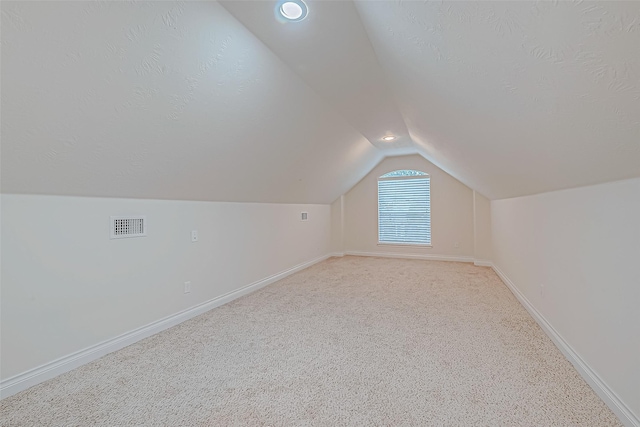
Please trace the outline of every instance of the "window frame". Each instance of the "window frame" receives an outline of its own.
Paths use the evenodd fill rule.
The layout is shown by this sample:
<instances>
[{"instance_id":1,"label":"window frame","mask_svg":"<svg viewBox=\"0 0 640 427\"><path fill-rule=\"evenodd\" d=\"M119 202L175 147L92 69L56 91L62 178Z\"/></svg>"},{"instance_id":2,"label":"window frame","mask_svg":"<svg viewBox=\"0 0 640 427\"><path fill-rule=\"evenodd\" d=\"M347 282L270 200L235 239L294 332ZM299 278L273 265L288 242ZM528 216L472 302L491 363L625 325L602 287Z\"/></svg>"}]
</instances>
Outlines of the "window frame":
<instances>
[{"instance_id":1,"label":"window frame","mask_svg":"<svg viewBox=\"0 0 640 427\"><path fill-rule=\"evenodd\" d=\"M406 169L407 171L418 172L421 174L400 176L394 176L384 177L387 175L402 170L396 170L390 171L378 177L376 181L376 207L377 215L376 220L377 242L377 246L394 247L416 247L429 248L433 247L432 225L431 204L431 175L425 172L418 170ZM380 241L380 194L379 181L395 181L408 180L410 179L428 179L429 197L428 201L429 211L429 243L395 242L388 242Z\"/></svg>"}]
</instances>

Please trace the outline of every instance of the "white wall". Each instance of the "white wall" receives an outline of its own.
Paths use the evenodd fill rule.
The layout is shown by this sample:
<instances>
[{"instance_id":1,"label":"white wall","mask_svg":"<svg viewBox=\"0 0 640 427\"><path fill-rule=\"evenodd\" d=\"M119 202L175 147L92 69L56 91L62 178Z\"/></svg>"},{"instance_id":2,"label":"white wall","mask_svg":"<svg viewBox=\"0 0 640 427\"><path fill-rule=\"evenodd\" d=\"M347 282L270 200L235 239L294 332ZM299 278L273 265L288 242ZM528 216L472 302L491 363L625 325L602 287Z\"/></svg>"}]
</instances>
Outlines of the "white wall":
<instances>
[{"instance_id":1,"label":"white wall","mask_svg":"<svg viewBox=\"0 0 640 427\"><path fill-rule=\"evenodd\" d=\"M491 221L491 204L490 200L473 190L474 233L474 259L489 266L493 257L492 248Z\"/></svg>"},{"instance_id":2,"label":"white wall","mask_svg":"<svg viewBox=\"0 0 640 427\"><path fill-rule=\"evenodd\" d=\"M334 253L339 254L343 253L344 249L344 195L334 201L331 205L331 251Z\"/></svg>"},{"instance_id":3,"label":"white wall","mask_svg":"<svg viewBox=\"0 0 640 427\"><path fill-rule=\"evenodd\" d=\"M2 230L1 374L4 379L111 338L303 263L325 255L329 252L330 228L330 207L326 205L255 204L63 197L58 196L1 195ZM109 215L145 214L148 221L148 236L143 238L109 240ZM183 294L183 282L192 281L192 294ZM192 229L198 229L199 241L193 244L189 236ZM310 213L307 223L300 220L301 210Z\"/></svg>"},{"instance_id":4,"label":"white wall","mask_svg":"<svg viewBox=\"0 0 640 427\"><path fill-rule=\"evenodd\" d=\"M386 158L381 162L364 178L345 195L344 200L345 225L344 232L344 252L388 253L427 256L441 256L472 259L474 254L473 191L419 155ZM424 171L431 176L432 247L385 245L378 245L377 222L377 183L378 177L388 172L400 169L411 169Z\"/></svg>"},{"instance_id":5,"label":"white wall","mask_svg":"<svg viewBox=\"0 0 640 427\"><path fill-rule=\"evenodd\" d=\"M529 301L584 361L638 418L640 412L640 178L513 199L491 201L492 231L495 265Z\"/></svg>"}]
</instances>

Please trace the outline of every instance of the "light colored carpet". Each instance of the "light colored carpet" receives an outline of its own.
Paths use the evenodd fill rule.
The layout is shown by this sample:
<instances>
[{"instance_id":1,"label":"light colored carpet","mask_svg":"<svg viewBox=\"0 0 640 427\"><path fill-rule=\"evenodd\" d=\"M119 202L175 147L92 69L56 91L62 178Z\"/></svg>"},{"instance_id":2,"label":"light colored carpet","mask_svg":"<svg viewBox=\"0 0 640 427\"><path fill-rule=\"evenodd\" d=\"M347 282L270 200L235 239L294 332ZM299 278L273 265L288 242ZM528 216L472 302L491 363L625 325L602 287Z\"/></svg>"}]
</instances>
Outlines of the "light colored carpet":
<instances>
[{"instance_id":1,"label":"light colored carpet","mask_svg":"<svg viewBox=\"0 0 640 427\"><path fill-rule=\"evenodd\" d=\"M347 257L330 259L247 296L5 400L1 402L1 426L110 426L133 425L193 426L425 426L429 425L544 426L620 426L619 421L582 379L490 269L461 263L372 258Z\"/></svg>"}]
</instances>

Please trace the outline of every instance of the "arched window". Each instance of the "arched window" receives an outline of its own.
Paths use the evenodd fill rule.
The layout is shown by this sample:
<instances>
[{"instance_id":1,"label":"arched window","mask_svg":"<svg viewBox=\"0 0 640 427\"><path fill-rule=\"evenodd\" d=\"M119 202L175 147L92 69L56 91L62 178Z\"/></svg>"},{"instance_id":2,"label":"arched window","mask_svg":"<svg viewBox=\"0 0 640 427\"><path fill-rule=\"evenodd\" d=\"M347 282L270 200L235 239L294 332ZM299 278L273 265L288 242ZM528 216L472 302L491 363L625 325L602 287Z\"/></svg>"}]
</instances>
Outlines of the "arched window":
<instances>
[{"instance_id":1,"label":"arched window","mask_svg":"<svg viewBox=\"0 0 640 427\"><path fill-rule=\"evenodd\" d=\"M378 180L378 243L389 244L431 245L430 177L427 173L414 170L397 170L380 176Z\"/></svg>"}]
</instances>

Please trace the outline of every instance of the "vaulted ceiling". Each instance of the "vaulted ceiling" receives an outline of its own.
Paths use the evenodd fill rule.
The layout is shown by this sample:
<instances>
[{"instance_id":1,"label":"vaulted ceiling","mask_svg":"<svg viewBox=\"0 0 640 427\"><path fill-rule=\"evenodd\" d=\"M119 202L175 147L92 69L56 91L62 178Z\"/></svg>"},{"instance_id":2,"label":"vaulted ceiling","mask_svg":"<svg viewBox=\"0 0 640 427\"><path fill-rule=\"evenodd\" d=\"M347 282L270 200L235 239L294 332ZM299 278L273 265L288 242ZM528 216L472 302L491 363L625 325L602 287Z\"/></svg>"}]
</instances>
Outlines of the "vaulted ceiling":
<instances>
[{"instance_id":1,"label":"vaulted ceiling","mask_svg":"<svg viewBox=\"0 0 640 427\"><path fill-rule=\"evenodd\" d=\"M1 102L2 122L2 192L117 197L299 203L329 203L349 189L384 157L417 152L469 186L494 199L529 194L640 176L640 2L309 1L310 16L300 22L284 22L276 16L276 1L170 2L2 2ZM392 142L381 141L389 133L398 137Z\"/></svg>"}]
</instances>

